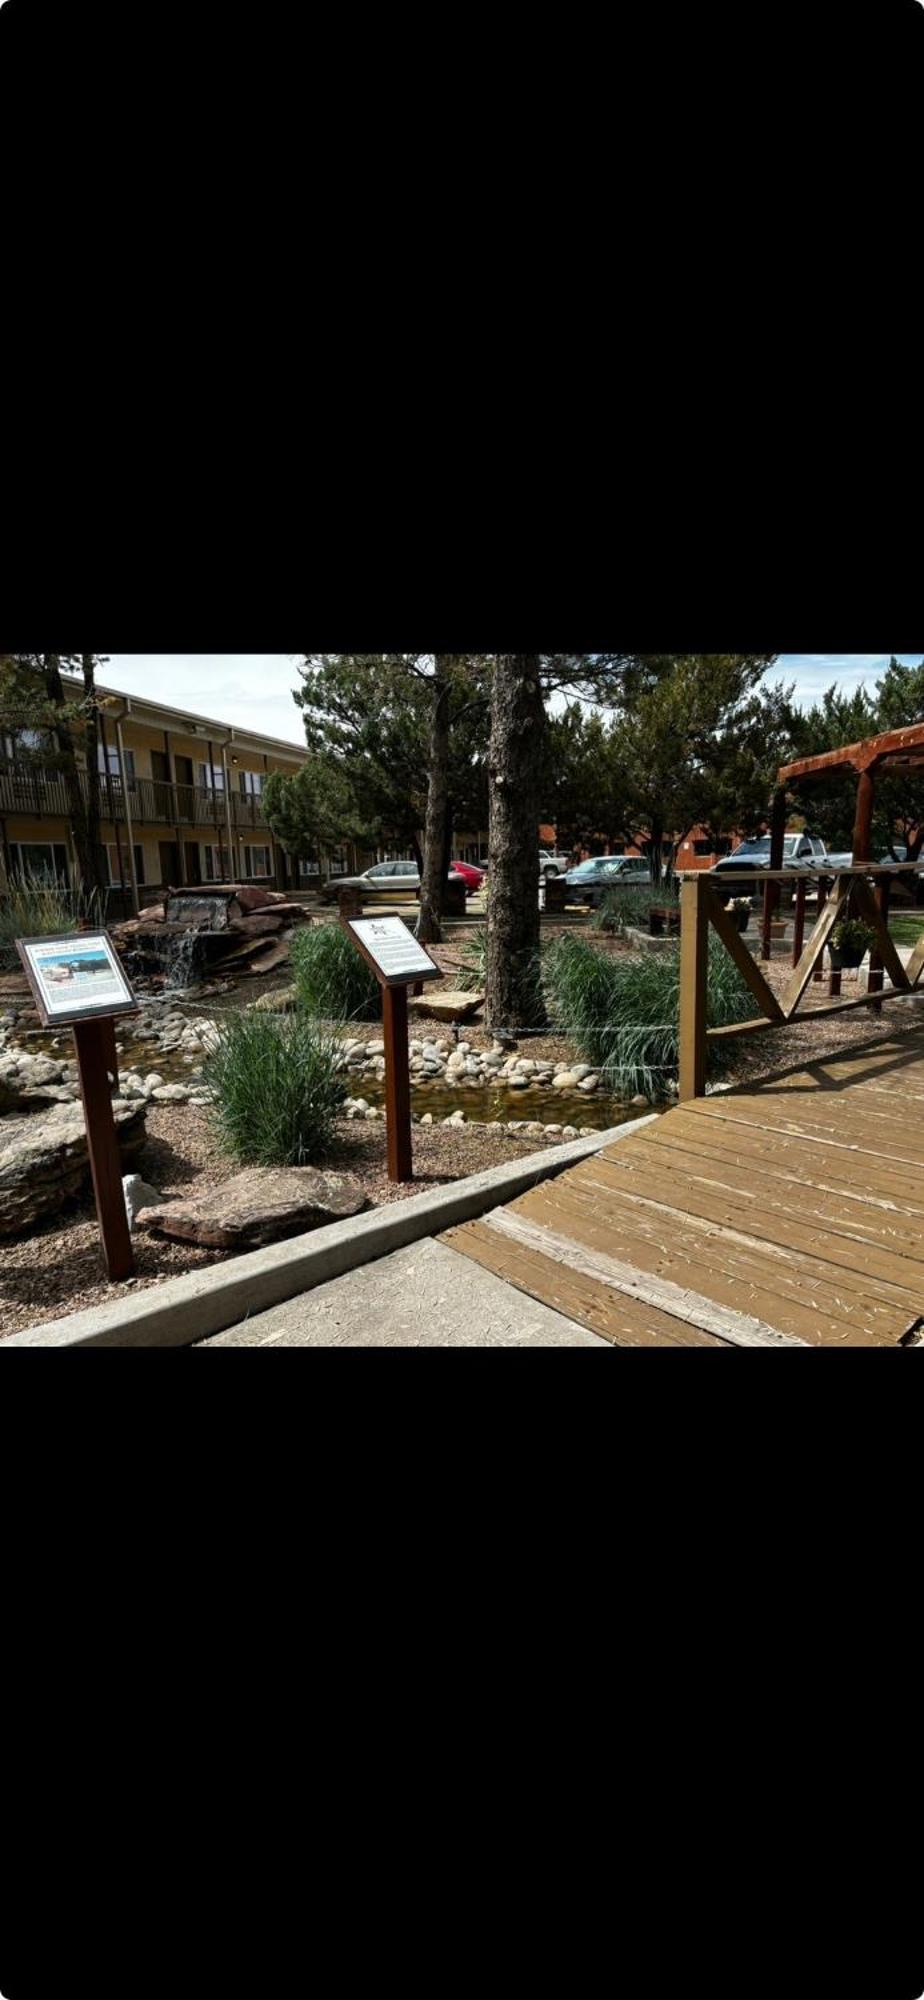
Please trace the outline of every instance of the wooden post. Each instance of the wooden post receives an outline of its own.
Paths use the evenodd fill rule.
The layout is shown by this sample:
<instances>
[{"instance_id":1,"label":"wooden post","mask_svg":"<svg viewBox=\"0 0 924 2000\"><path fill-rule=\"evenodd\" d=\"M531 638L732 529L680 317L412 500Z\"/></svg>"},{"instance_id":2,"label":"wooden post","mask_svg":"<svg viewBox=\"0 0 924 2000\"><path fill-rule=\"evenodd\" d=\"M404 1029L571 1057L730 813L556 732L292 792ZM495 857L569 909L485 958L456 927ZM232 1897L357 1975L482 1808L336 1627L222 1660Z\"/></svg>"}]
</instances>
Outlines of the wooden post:
<instances>
[{"instance_id":1,"label":"wooden post","mask_svg":"<svg viewBox=\"0 0 924 2000\"><path fill-rule=\"evenodd\" d=\"M680 1008L679 1102L689 1101L704 1095L706 1071L708 921L705 897L710 888L704 874L685 878L681 891Z\"/></svg>"},{"instance_id":2,"label":"wooden post","mask_svg":"<svg viewBox=\"0 0 924 2000\"><path fill-rule=\"evenodd\" d=\"M878 878L875 892L878 908L886 928L888 928L891 891L893 879L889 874ZM869 993L881 993L883 986L883 963L880 953L874 948L871 953L867 989ZM871 1010L881 1016L883 1002L879 1000L871 1002Z\"/></svg>"},{"instance_id":3,"label":"wooden post","mask_svg":"<svg viewBox=\"0 0 924 2000\"><path fill-rule=\"evenodd\" d=\"M853 841L853 865L870 862L870 855L875 784L872 766L861 770L859 775Z\"/></svg>"},{"instance_id":4,"label":"wooden post","mask_svg":"<svg viewBox=\"0 0 924 2000\"><path fill-rule=\"evenodd\" d=\"M769 871L780 871L783 866L783 849L787 803L787 795L784 787L778 787L774 792L771 809L770 850ZM772 957L772 936L771 923L780 902L780 886L778 882L767 881L764 886L764 901L762 931L761 956L766 962Z\"/></svg>"},{"instance_id":5,"label":"wooden post","mask_svg":"<svg viewBox=\"0 0 924 2000\"><path fill-rule=\"evenodd\" d=\"M820 920L828 895L828 879L819 875L817 887L816 914L816 923ZM823 958L819 962L813 974L813 981L821 983L824 979Z\"/></svg>"},{"instance_id":6,"label":"wooden post","mask_svg":"<svg viewBox=\"0 0 924 2000\"><path fill-rule=\"evenodd\" d=\"M113 1117L108 1076L110 1039L114 1041L114 1024L111 1018L74 1023L73 1032L87 1134L88 1148L101 1235L109 1279L116 1282L133 1274L134 1266L122 1181L122 1169L118 1138Z\"/></svg>"},{"instance_id":7,"label":"wooden post","mask_svg":"<svg viewBox=\"0 0 924 2000\"><path fill-rule=\"evenodd\" d=\"M383 1015L385 1055L387 1166L389 1180L404 1182L413 1178L410 1114L410 1084L408 1054L407 988L403 985L387 986L383 986Z\"/></svg>"},{"instance_id":8,"label":"wooden post","mask_svg":"<svg viewBox=\"0 0 924 2000\"><path fill-rule=\"evenodd\" d=\"M806 890L806 878L800 875L797 885L792 960L793 967L797 966L802 954L804 942L804 933Z\"/></svg>"}]
</instances>

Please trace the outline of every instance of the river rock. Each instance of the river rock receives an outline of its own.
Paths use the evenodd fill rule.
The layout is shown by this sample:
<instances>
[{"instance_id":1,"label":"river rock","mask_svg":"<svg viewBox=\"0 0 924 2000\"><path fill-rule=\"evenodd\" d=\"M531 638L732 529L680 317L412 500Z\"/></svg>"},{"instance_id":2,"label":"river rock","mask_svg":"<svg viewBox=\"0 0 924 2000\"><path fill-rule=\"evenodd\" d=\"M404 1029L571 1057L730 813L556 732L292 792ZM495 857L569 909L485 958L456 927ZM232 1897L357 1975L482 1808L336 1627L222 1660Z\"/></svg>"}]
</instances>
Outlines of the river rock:
<instances>
[{"instance_id":1,"label":"river rock","mask_svg":"<svg viewBox=\"0 0 924 2000\"><path fill-rule=\"evenodd\" d=\"M157 1102L172 1102L179 1103L188 1101L189 1092L185 1085L173 1083L159 1086L151 1092L152 1099Z\"/></svg>"},{"instance_id":2,"label":"river rock","mask_svg":"<svg viewBox=\"0 0 924 2000\"><path fill-rule=\"evenodd\" d=\"M306 1167L279 1169L250 1168L197 1197L186 1198L143 1209L137 1227L212 1247L241 1251L262 1246L358 1214L367 1204L367 1197L355 1177Z\"/></svg>"},{"instance_id":3,"label":"river rock","mask_svg":"<svg viewBox=\"0 0 924 2000\"><path fill-rule=\"evenodd\" d=\"M567 1070L560 1072L553 1077L552 1087L557 1090L572 1090L577 1088L580 1080L573 1071Z\"/></svg>"},{"instance_id":4,"label":"river rock","mask_svg":"<svg viewBox=\"0 0 924 2000\"><path fill-rule=\"evenodd\" d=\"M46 1215L55 1212L66 1198L79 1194L91 1181L83 1110L81 1105L60 1103L47 1111L6 1116L0 1123L0 1235L10 1235L26 1229ZM130 1104L116 1098L112 1106L123 1162L130 1161L145 1141L145 1104L140 1102Z\"/></svg>"}]
</instances>

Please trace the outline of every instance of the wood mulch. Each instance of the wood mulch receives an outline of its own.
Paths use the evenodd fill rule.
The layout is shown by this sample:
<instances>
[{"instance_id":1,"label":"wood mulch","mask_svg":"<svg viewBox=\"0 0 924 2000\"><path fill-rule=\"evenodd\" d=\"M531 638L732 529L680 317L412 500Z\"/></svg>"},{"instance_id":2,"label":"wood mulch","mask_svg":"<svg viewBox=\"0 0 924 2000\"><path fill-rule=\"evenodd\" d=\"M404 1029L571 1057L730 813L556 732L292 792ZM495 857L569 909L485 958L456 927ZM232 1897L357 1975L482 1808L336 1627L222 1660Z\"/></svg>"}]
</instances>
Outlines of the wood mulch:
<instances>
[{"instance_id":1,"label":"wood mulch","mask_svg":"<svg viewBox=\"0 0 924 2000\"><path fill-rule=\"evenodd\" d=\"M59 1213L36 1225L28 1236L0 1239L0 1338L110 1300L121 1290L136 1291L227 1259L230 1254L137 1231L133 1238L137 1274L117 1288L105 1279L92 1196L75 1203L66 1217ZM499 1135L475 1127L413 1126L414 1181L403 1185L387 1180L385 1123L343 1120L324 1165L356 1176L373 1207L393 1202L480 1171L539 1148L544 1143L538 1135ZM193 1182L198 1195L238 1172L240 1164L218 1153L206 1111L189 1106L147 1108L147 1143L132 1167L169 1199L189 1192Z\"/></svg>"}]
</instances>

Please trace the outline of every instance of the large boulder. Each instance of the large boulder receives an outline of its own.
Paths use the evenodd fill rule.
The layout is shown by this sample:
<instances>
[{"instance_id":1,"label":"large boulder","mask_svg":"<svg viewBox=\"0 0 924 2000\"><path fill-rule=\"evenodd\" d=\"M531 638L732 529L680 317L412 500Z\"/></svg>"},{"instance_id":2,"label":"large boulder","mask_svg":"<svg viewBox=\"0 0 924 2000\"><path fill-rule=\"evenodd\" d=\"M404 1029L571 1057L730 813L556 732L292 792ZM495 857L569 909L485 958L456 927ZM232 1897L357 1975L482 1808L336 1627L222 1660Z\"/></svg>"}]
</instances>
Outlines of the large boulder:
<instances>
[{"instance_id":1,"label":"large boulder","mask_svg":"<svg viewBox=\"0 0 924 2000\"><path fill-rule=\"evenodd\" d=\"M0 1236L18 1233L59 1208L63 1200L81 1193L91 1180L83 1107L79 1104L61 1103L46 1111L7 1116L0 1120ZM125 1102L116 1098L112 1106L123 1163L131 1161L145 1142L145 1101Z\"/></svg>"},{"instance_id":2,"label":"large boulder","mask_svg":"<svg viewBox=\"0 0 924 2000\"><path fill-rule=\"evenodd\" d=\"M249 1168L197 1197L185 1198L146 1208L137 1217L138 1229L152 1229L168 1236L213 1247L240 1251L256 1248L357 1214L368 1202L359 1183L353 1176L302 1167L281 1169Z\"/></svg>"}]
</instances>

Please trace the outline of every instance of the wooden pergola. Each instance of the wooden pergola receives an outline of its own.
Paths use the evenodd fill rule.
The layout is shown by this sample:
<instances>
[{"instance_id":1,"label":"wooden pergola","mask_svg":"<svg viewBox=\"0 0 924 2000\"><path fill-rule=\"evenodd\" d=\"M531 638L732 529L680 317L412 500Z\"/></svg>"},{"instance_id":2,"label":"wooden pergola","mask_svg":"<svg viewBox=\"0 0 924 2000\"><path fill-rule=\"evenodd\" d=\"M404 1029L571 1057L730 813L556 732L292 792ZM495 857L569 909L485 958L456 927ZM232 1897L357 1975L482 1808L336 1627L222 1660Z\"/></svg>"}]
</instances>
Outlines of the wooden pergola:
<instances>
[{"instance_id":1,"label":"wooden pergola","mask_svg":"<svg viewBox=\"0 0 924 2000\"><path fill-rule=\"evenodd\" d=\"M853 859L855 863L869 862L876 777L880 771L890 772L903 769L924 769L924 723L920 723L780 767L771 815L771 868L781 868L788 787L795 783L827 775L840 769L855 772L858 780L853 840Z\"/></svg>"}]
</instances>

